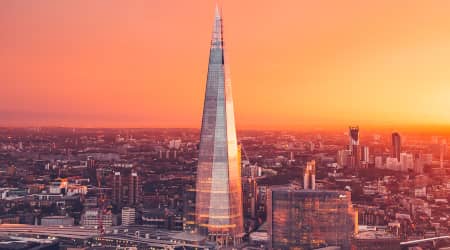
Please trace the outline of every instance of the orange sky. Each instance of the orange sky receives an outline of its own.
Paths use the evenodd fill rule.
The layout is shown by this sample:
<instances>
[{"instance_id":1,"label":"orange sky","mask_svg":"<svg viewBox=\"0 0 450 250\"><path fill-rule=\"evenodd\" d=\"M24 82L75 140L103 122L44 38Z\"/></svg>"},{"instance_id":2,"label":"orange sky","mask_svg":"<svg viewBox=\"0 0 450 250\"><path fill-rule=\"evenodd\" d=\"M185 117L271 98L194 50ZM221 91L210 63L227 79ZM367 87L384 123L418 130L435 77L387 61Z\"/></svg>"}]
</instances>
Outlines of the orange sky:
<instances>
[{"instance_id":1,"label":"orange sky","mask_svg":"<svg viewBox=\"0 0 450 250\"><path fill-rule=\"evenodd\" d=\"M363 1L357 0L330 1L285 0L281 1L225 0L223 4L225 35L231 72L237 124L238 128L295 128L313 126L329 127L356 124L367 126L445 125L450 126L450 1L392 0ZM210 40L215 4L212 0L81 1L77 0L65 1L54 0L28 1L0 0L0 123L6 125L128 126L151 127L200 127Z\"/></svg>"}]
</instances>

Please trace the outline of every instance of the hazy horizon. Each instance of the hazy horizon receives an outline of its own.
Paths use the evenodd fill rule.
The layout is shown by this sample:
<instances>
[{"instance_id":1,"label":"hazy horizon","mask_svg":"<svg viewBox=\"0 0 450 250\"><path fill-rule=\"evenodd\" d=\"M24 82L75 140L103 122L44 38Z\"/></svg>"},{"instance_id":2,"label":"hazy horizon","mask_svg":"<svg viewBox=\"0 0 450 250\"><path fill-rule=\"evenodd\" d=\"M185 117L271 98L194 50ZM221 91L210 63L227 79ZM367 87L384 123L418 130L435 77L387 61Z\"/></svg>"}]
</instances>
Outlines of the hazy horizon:
<instances>
[{"instance_id":1,"label":"hazy horizon","mask_svg":"<svg viewBox=\"0 0 450 250\"><path fill-rule=\"evenodd\" d=\"M237 126L236 127L238 131L275 131L308 132L347 132L349 126L358 126L362 134L371 133L388 133L395 132L417 134L444 135L450 135L450 126L442 126L436 125L432 126L420 125L398 126L379 125L375 126L362 126L358 124L344 124L342 125L302 126L280 127L263 127ZM0 121L0 128L26 129L27 128L50 128L83 129L177 129L200 130L200 125L191 127L175 126L105 126L105 125L89 126L56 124L30 124L14 125L2 123Z\"/></svg>"}]
</instances>

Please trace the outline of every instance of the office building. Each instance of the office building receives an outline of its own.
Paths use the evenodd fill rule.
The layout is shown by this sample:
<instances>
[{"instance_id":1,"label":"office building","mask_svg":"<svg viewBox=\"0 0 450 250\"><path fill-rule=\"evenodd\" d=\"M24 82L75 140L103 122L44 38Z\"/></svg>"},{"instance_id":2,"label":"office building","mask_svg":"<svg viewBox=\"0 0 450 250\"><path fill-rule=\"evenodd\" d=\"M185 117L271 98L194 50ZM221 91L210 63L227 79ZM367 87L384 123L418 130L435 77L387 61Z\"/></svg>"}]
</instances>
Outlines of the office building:
<instances>
[{"instance_id":1,"label":"office building","mask_svg":"<svg viewBox=\"0 0 450 250\"><path fill-rule=\"evenodd\" d=\"M122 204L122 177L120 171L117 171L113 173L112 193L112 203L120 207Z\"/></svg>"},{"instance_id":2,"label":"office building","mask_svg":"<svg viewBox=\"0 0 450 250\"><path fill-rule=\"evenodd\" d=\"M135 208L129 207L124 207L123 209L122 207L122 212L121 217L122 221L122 225L127 226L135 224L136 212Z\"/></svg>"},{"instance_id":3,"label":"office building","mask_svg":"<svg viewBox=\"0 0 450 250\"><path fill-rule=\"evenodd\" d=\"M96 164L95 160L92 156L88 156L86 162L87 169L88 168L95 168Z\"/></svg>"},{"instance_id":4,"label":"office building","mask_svg":"<svg viewBox=\"0 0 450 250\"><path fill-rule=\"evenodd\" d=\"M350 192L340 191L326 191L307 189L297 189L292 187L285 186L281 187L274 187L269 190L267 205L268 209L269 239L269 249L313 249L328 246L336 246L342 249L349 249L351 245L351 239L354 232L355 225L355 216L351 201Z\"/></svg>"},{"instance_id":5,"label":"office building","mask_svg":"<svg viewBox=\"0 0 450 250\"><path fill-rule=\"evenodd\" d=\"M196 198L195 193L196 195L195 189L191 188L188 188L183 194L183 230L189 232L194 231L195 229L195 202Z\"/></svg>"},{"instance_id":6,"label":"office building","mask_svg":"<svg viewBox=\"0 0 450 250\"><path fill-rule=\"evenodd\" d=\"M304 189L310 189L315 190L316 188L316 184L315 180L316 172L315 160L311 160L313 161L308 161L306 166L304 170L303 181L304 185L303 186Z\"/></svg>"},{"instance_id":7,"label":"office building","mask_svg":"<svg viewBox=\"0 0 450 250\"><path fill-rule=\"evenodd\" d=\"M81 216L81 225L86 226L98 227L100 224L100 213L99 209L95 208L89 208L85 210ZM104 227L108 227L112 226L112 215L110 211L106 211L106 212L101 213L101 218L102 226Z\"/></svg>"},{"instance_id":8,"label":"office building","mask_svg":"<svg viewBox=\"0 0 450 250\"><path fill-rule=\"evenodd\" d=\"M124 206L129 206L133 207L139 205L141 201L141 187L140 183L139 176L136 170L124 168L116 171L113 173L112 194L112 203L121 208Z\"/></svg>"},{"instance_id":9,"label":"office building","mask_svg":"<svg viewBox=\"0 0 450 250\"><path fill-rule=\"evenodd\" d=\"M362 146L361 149L361 161L366 164L368 164L370 159L370 151L368 146Z\"/></svg>"},{"instance_id":10,"label":"office building","mask_svg":"<svg viewBox=\"0 0 450 250\"><path fill-rule=\"evenodd\" d=\"M401 153L400 156L400 171L405 172L409 171L410 170L414 170L414 158L413 154L407 153Z\"/></svg>"},{"instance_id":11,"label":"office building","mask_svg":"<svg viewBox=\"0 0 450 250\"><path fill-rule=\"evenodd\" d=\"M221 15L217 8L212 36L208 69L200 142L196 187L196 224L199 233L224 246L237 244L243 235L243 221L241 175L234 116L234 112L231 88L231 81L229 77L227 61L224 53L223 30Z\"/></svg>"},{"instance_id":12,"label":"office building","mask_svg":"<svg viewBox=\"0 0 450 250\"><path fill-rule=\"evenodd\" d=\"M243 191L243 209L244 217L254 219L256 218L257 195L257 183L255 179L256 178L248 177L243 179L242 187Z\"/></svg>"},{"instance_id":13,"label":"office building","mask_svg":"<svg viewBox=\"0 0 450 250\"><path fill-rule=\"evenodd\" d=\"M446 155L448 150L447 147L447 142L444 138L442 141L441 139L440 150L440 168L443 169L444 167L444 159Z\"/></svg>"},{"instance_id":14,"label":"office building","mask_svg":"<svg viewBox=\"0 0 450 250\"><path fill-rule=\"evenodd\" d=\"M383 159L383 157L381 156L377 156L374 158L375 162L375 168L382 169L384 168Z\"/></svg>"},{"instance_id":15,"label":"office building","mask_svg":"<svg viewBox=\"0 0 450 250\"><path fill-rule=\"evenodd\" d=\"M140 197L141 193L140 190L140 186L139 177L137 171L133 170L132 170L129 179L130 177L129 181L128 185L129 185L128 191L129 191L128 201L128 205L131 206L135 206L139 204L140 202Z\"/></svg>"},{"instance_id":16,"label":"office building","mask_svg":"<svg viewBox=\"0 0 450 250\"><path fill-rule=\"evenodd\" d=\"M359 127L349 127L349 137L350 141L349 148L351 151L351 167L354 168L358 168L359 166L361 157L359 141Z\"/></svg>"},{"instance_id":17,"label":"office building","mask_svg":"<svg viewBox=\"0 0 450 250\"><path fill-rule=\"evenodd\" d=\"M401 145L401 137L399 133L395 132L392 135L392 157L397 158L398 161L400 161Z\"/></svg>"},{"instance_id":18,"label":"office building","mask_svg":"<svg viewBox=\"0 0 450 250\"><path fill-rule=\"evenodd\" d=\"M352 151L347 149L343 150L339 150L337 153L336 159L339 166L343 167L347 167L351 165L352 155Z\"/></svg>"}]
</instances>

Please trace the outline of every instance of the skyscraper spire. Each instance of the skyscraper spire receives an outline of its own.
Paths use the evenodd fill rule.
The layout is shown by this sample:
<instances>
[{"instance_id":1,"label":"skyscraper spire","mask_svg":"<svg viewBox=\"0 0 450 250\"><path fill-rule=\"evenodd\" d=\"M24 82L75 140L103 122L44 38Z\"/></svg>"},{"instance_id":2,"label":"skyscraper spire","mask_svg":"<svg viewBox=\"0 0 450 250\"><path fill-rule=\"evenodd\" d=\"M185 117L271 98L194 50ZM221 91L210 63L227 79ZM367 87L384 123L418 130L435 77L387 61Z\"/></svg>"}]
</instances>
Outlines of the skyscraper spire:
<instances>
[{"instance_id":1,"label":"skyscraper spire","mask_svg":"<svg viewBox=\"0 0 450 250\"><path fill-rule=\"evenodd\" d=\"M215 15L216 19L220 18L221 15L220 15L218 3L216 3L215 10Z\"/></svg>"},{"instance_id":2,"label":"skyscraper spire","mask_svg":"<svg viewBox=\"0 0 450 250\"><path fill-rule=\"evenodd\" d=\"M212 45L211 48L215 47L218 48L223 48L223 33L222 28L223 30L222 23L222 19L220 11L218 5L216 4L215 14L215 18L212 36L211 45Z\"/></svg>"},{"instance_id":3,"label":"skyscraper spire","mask_svg":"<svg viewBox=\"0 0 450 250\"><path fill-rule=\"evenodd\" d=\"M214 240L220 243L227 244L236 243L243 231L242 198L242 191L240 175L240 164L238 154L231 85L231 81L227 72L227 67L224 55L222 19L218 7L216 11L210 51L202 123L196 187L196 223L199 233L208 236L210 240Z\"/></svg>"}]
</instances>

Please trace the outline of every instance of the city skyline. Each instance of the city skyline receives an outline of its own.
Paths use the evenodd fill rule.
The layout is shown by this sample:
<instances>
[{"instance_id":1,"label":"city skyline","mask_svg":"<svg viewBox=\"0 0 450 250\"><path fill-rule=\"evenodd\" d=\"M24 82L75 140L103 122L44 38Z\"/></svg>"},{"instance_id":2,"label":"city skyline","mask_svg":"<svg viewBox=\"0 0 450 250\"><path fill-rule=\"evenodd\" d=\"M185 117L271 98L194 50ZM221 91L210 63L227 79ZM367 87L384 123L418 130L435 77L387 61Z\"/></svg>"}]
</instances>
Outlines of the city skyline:
<instances>
[{"instance_id":1,"label":"city skyline","mask_svg":"<svg viewBox=\"0 0 450 250\"><path fill-rule=\"evenodd\" d=\"M344 3L308 2L289 0L276 4L269 1L162 1L65 1L43 0L29 3L14 1L0 3L0 32L7 35L0 39L0 54L6 57L0 65L0 104L0 249L87 249L162 249L166 250L265 249L403 250L408 249L441 250L450 247L450 124L446 94L450 87L444 83L450 78L446 68L450 53L446 7L449 3L428 4L417 0L366 2L351 0Z\"/></svg>"},{"instance_id":2,"label":"city skyline","mask_svg":"<svg viewBox=\"0 0 450 250\"><path fill-rule=\"evenodd\" d=\"M363 127L388 127L393 130L409 126L438 127L442 130L449 131L448 101L445 95L450 89L445 83L450 77L444 70L449 57L446 12L447 2L439 1L429 4L418 1L408 1L408 5L397 2L360 3L353 1L338 4L285 2L276 6L264 1L240 3L230 1L222 5L227 17L228 43L235 87L237 128L258 129L290 129L320 127L343 128L349 124L357 124ZM2 2L2 33L11 34L0 42L2 52L8 60L3 63L0 120L1 126L155 127L199 127L204 78L208 29L214 2L196 1L191 4L181 2L137 2L126 7L114 1L106 5L98 2L88 5L84 3L58 3L43 1L38 3L24 4L13 2ZM169 73L176 69L177 74Z\"/></svg>"}]
</instances>

